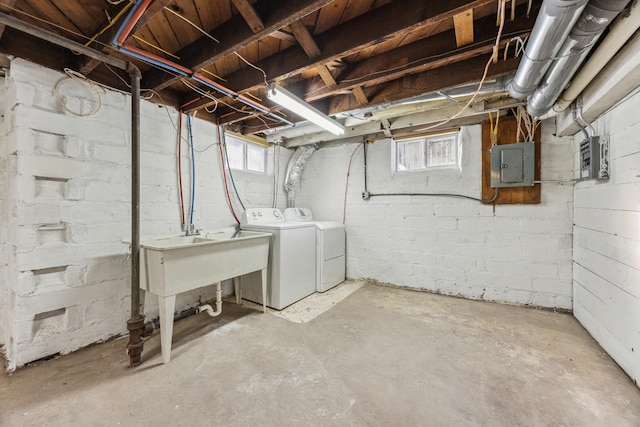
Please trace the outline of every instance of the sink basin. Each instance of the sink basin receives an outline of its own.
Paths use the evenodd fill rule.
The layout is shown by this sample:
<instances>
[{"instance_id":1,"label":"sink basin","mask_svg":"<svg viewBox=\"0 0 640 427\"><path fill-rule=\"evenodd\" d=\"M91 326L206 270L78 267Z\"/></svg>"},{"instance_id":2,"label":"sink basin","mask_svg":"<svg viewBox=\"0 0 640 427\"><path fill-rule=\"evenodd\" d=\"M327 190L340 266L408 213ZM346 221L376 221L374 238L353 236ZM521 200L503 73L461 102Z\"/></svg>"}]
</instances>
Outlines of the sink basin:
<instances>
[{"instance_id":1,"label":"sink basin","mask_svg":"<svg viewBox=\"0 0 640 427\"><path fill-rule=\"evenodd\" d=\"M186 247L196 244L201 244L210 242L214 239L198 236L178 236L176 237L170 237L162 238L141 242L141 247L150 249L159 250L173 249L177 248Z\"/></svg>"},{"instance_id":2,"label":"sink basin","mask_svg":"<svg viewBox=\"0 0 640 427\"><path fill-rule=\"evenodd\" d=\"M240 231L236 238L231 238L235 232L235 228L224 228L218 230L208 231L196 236L174 236L141 241L141 288L160 296L169 296L255 271L267 268L270 234L246 231Z\"/></svg>"},{"instance_id":3,"label":"sink basin","mask_svg":"<svg viewBox=\"0 0 640 427\"><path fill-rule=\"evenodd\" d=\"M239 277L245 274L261 270L263 301L266 301L266 287L270 234L257 232L245 231L236 232L235 228L225 228L217 230L207 231L195 236L174 236L152 239L142 239L140 246L140 289L159 296L162 354L164 364L170 360L171 341L176 294L214 284L233 277L236 290L236 300L240 302L241 286Z\"/></svg>"}]
</instances>

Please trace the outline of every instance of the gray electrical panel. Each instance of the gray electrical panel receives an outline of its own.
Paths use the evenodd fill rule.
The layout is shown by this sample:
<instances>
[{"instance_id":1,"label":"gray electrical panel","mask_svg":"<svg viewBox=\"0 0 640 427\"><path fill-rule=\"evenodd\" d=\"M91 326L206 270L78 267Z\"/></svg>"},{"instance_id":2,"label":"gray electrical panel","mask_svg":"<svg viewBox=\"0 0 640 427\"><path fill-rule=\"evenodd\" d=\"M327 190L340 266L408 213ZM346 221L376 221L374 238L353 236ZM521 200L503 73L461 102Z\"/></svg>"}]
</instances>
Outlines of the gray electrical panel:
<instances>
[{"instance_id":1,"label":"gray electrical panel","mask_svg":"<svg viewBox=\"0 0 640 427\"><path fill-rule=\"evenodd\" d=\"M490 186L493 188L534 186L535 154L535 142L518 143L501 145L496 145L491 148L491 169Z\"/></svg>"},{"instance_id":2,"label":"gray electrical panel","mask_svg":"<svg viewBox=\"0 0 640 427\"><path fill-rule=\"evenodd\" d=\"M608 160L606 155L601 157L601 151L603 147L601 145L598 136L592 136L580 143L580 178L585 180L590 179L608 179ZM607 148L606 144L603 148Z\"/></svg>"}]
</instances>

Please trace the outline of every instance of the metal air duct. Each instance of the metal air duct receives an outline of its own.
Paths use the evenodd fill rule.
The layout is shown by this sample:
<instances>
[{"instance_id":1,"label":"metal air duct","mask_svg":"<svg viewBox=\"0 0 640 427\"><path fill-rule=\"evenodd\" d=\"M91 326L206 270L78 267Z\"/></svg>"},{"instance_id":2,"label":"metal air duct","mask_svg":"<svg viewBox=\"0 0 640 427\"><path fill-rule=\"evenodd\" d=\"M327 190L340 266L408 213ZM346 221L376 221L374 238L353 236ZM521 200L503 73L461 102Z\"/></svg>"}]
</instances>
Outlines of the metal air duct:
<instances>
[{"instance_id":1,"label":"metal air duct","mask_svg":"<svg viewBox=\"0 0 640 427\"><path fill-rule=\"evenodd\" d=\"M510 96L517 99L525 99L534 92L562 45L589 0L545 0L541 7L522 59L515 76L509 87Z\"/></svg>"},{"instance_id":2,"label":"metal air duct","mask_svg":"<svg viewBox=\"0 0 640 427\"><path fill-rule=\"evenodd\" d=\"M541 83L535 91L528 99L528 112L533 116L541 116L549 111L569 81L573 76L601 35L614 18L625 8L629 0L591 0L583 11L575 25L570 32L547 71Z\"/></svg>"},{"instance_id":3,"label":"metal air duct","mask_svg":"<svg viewBox=\"0 0 640 427\"><path fill-rule=\"evenodd\" d=\"M310 145L298 147L289 162L287 168L284 185L287 192L287 207L295 207L295 191L300 181L303 168L306 162L316 149L316 145Z\"/></svg>"}]
</instances>

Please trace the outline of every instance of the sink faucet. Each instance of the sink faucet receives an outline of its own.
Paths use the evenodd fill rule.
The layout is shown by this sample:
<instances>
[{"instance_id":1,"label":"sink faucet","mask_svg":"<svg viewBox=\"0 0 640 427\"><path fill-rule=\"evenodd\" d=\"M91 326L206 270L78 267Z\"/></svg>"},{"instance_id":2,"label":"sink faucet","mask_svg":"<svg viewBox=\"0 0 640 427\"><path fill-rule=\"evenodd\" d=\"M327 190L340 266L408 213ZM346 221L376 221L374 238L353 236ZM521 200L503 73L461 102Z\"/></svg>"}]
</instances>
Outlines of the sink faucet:
<instances>
[{"instance_id":1,"label":"sink faucet","mask_svg":"<svg viewBox=\"0 0 640 427\"><path fill-rule=\"evenodd\" d=\"M193 223L191 223L186 230L185 235L188 236L198 235L200 234L200 230L196 229Z\"/></svg>"}]
</instances>

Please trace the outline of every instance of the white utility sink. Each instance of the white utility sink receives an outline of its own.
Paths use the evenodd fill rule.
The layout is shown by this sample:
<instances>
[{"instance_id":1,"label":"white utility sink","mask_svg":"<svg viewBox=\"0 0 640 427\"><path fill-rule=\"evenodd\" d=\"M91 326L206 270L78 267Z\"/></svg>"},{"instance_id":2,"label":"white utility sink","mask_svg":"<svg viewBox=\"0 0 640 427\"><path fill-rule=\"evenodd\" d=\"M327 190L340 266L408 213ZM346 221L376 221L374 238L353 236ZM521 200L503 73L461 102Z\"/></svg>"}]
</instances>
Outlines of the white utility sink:
<instances>
[{"instance_id":1,"label":"white utility sink","mask_svg":"<svg viewBox=\"0 0 640 427\"><path fill-rule=\"evenodd\" d=\"M206 231L194 236L173 236L151 239L141 239L140 248L140 291L147 291L159 296L161 339L163 362L167 363L170 359L172 333L176 294L216 283L233 277L236 291L236 300L239 304L241 297L241 285L239 276L256 271L262 270L262 288L263 302L266 301L266 289L270 234L250 231L237 231L233 228L224 228L219 230ZM263 303L263 312L267 308ZM144 301L143 294L140 301Z\"/></svg>"}]
</instances>

